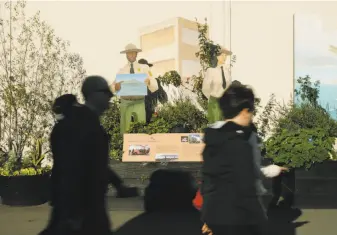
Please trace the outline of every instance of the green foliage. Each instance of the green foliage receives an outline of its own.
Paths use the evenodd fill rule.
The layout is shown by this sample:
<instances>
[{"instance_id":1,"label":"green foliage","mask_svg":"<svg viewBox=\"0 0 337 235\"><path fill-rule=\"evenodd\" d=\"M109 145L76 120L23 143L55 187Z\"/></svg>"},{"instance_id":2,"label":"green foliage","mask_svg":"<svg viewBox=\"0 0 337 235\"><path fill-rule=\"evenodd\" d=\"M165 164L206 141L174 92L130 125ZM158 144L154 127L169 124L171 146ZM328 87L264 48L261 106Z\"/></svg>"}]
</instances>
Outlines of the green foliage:
<instances>
[{"instance_id":1,"label":"green foliage","mask_svg":"<svg viewBox=\"0 0 337 235\"><path fill-rule=\"evenodd\" d=\"M0 168L0 176L30 176L46 174L50 174L51 170L51 168L49 167L47 167L36 169L32 167L28 168L23 168L19 170L14 171L12 172L8 170L5 168Z\"/></svg>"},{"instance_id":2,"label":"green foliage","mask_svg":"<svg viewBox=\"0 0 337 235\"><path fill-rule=\"evenodd\" d=\"M110 157L116 160L121 160L123 153L123 136L120 132L120 106L119 102L117 98L113 98L113 99L108 110L102 115L101 119L101 123L104 128L109 136L110 140Z\"/></svg>"},{"instance_id":3,"label":"green foliage","mask_svg":"<svg viewBox=\"0 0 337 235\"><path fill-rule=\"evenodd\" d=\"M301 101L310 103L310 104L314 105L318 105L319 91L320 86L320 82L318 81L312 83L309 75L304 76L306 77L300 77L297 79L297 83L300 87L299 89L295 89L295 94Z\"/></svg>"},{"instance_id":4,"label":"green foliage","mask_svg":"<svg viewBox=\"0 0 337 235\"><path fill-rule=\"evenodd\" d=\"M13 150L12 152L7 153L1 156L6 159L4 160L0 166L0 176L11 176L32 175L37 175L41 174L50 173L51 169L49 166L43 167L41 165L41 161L45 158L41 156L37 159L38 158L32 159L32 158L37 156L28 155L19 162ZM37 161L33 162L35 161L33 160L39 160Z\"/></svg>"},{"instance_id":5,"label":"green foliage","mask_svg":"<svg viewBox=\"0 0 337 235\"><path fill-rule=\"evenodd\" d=\"M159 76L158 79L163 85L167 85L171 84L176 87L178 87L182 84L181 81L181 77L178 73L178 72L173 70L173 71L166 72L163 76Z\"/></svg>"},{"instance_id":6,"label":"green foliage","mask_svg":"<svg viewBox=\"0 0 337 235\"><path fill-rule=\"evenodd\" d=\"M22 159L25 158L24 151L35 151L37 139L45 138L49 136L53 123L53 119L51 105L55 98L61 94L68 93L76 93L85 74L82 58L77 54L69 53L69 43L56 36L54 30L45 22L41 20L39 12L31 17L26 17L25 13L26 1L18 1L11 3L6 3L3 9L7 12L3 16L9 16L7 19L1 18L0 31L0 42L2 50L0 55L0 102L0 146L4 152L13 154L18 161L14 161L19 165L22 164ZM42 142L42 149L50 147L44 142ZM41 160L37 160L34 164Z\"/></svg>"},{"instance_id":7,"label":"green foliage","mask_svg":"<svg viewBox=\"0 0 337 235\"><path fill-rule=\"evenodd\" d=\"M200 60L200 64L202 68L198 75L192 76L191 80L193 83L193 89L192 91L196 93L198 97L198 102L205 111L207 108L207 104L208 102L207 97L204 96L202 92L202 86L204 77L204 73L208 68L213 66L213 56L221 51L221 47L219 44L215 44L212 40L209 39L208 34L209 27L207 23L207 18L205 18L205 24L200 24L196 19L198 29L199 37L198 35L199 43L199 51L195 55ZM231 59L231 68L236 61L236 56L232 54Z\"/></svg>"},{"instance_id":8,"label":"green foliage","mask_svg":"<svg viewBox=\"0 0 337 235\"><path fill-rule=\"evenodd\" d=\"M309 76L298 79L299 89L295 91L296 97L302 101L297 104L291 103L287 105L281 105L275 101L274 96L272 96L260 118L260 123L259 127L265 138L266 130L270 132L271 136L265 143L267 157L272 158L275 163L282 164L296 168L303 167L307 169L311 167L315 163L330 159L336 159L336 154L334 150L334 145L337 134L337 123L332 118L327 111L318 104L319 92L319 82L312 84Z\"/></svg>"},{"instance_id":9,"label":"green foliage","mask_svg":"<svg viewBox=\"0 0 337 235\"><path fill-rule=\"evenodd\" d=\"M333 137L337 137L337 125L336 121L332 119L332 118L326 110L319 106L316 106L309 103L303 103L293 106L283 117L278 118L278 124L276 125L274 130L275 134L280 132L282 129L286 129L290 131L295 131L303 129L315 129L320 128L324 130L327 134L329 136Z\"/></svg>"},{"instance_id":10,"label":"green foliage","mask_svg":"<svg viewBox=\"0 0 337 235\"><path fill-rule=\"evenodd\" d=\"M129 130L128 129L128 133L140 133L149 134L164 133L168 133L171 128L173 127L172 125L162 118L154 118L154 120L148 124L144 122L138 122L132 123Z\"/></svg>"},{"instance_id":11,"label":"green foliage","mask_svg":"<svg viewBox=\"0 0 337 235\"><path fill-rule=\"evenodd\" d=\"M321 128L315 128L313 129L300 129L296 131L284 129L277 135L272 136L266 143L266 147L268 151L268 156L278 156L272 158L274 163L284 165L291 168L303 168L309 169L313 164L321 162L330 158L331 154L335 159L336 154L331 147L335 142L335 138L329 136L325 130Z\"/></svg>"},{"instance_id":12,"label":"green foliage","mask_svg":"<svg viewBox=\"0 0 337 235\"><path fill-rule=\"evenodd\" d=\"M207 18L205 18L205 23L201 24L197 22L199 37L198 35L199 43L199 50L196 54L196 57L199 58L201 66L204 72L208 68L212 66L213 56L214 54L218 54L221 50L221 46L219 44L215 44L213 41L208 38L208 30L209 28L207 22Z\"/></svg>"},{"instance_id":13,"label":"green foliage","mask_svg":"<svg viewBox=\"0 0 337 235\"><path fill-rule=\"evenodd\" d=\"M187 128L193 132L201 132L203 128L207 126L207 119L204 113L196 108L194 104L192 104L190 100L177 100L174 104L168 103L164 104L158 111L156 116L152 120L149 124L143 123L133 123L130 128L128 132L131 133L144 133L148 134L163 133L167 133L175 126L179 125L183 125Z\"/></svg>"},{"instance_id":14,"label":"green foliage","mask_svg":"<svg viewBox=\"0 0 337 235\"><path fill-rule=\"evenodd\" d=\"M273 93L262 111L263 112L259 113L259 116L255 124L256 124L258 130L258 134L261 139L265 139L266 138L268 133L272 128L273 121L274 115L274 110L277 103L275 99L275 95ZM256 106L255 115L261 107L260 103L260 99L259 98L256 102Z\"/></svg>"},{"instance_id":15,"label":"green foliage","mask_svg":"<svg viewBox=\"0 0 337 235\"><path fill-rule=\"evenodd\" d=\"M158 117L162 118L172 126L181 125L185 125L192 132L201 132L203 128L207 126L207 118L204 112L200 111L189 99L184 100L182 99L177 99L174 104L168 103L162 106L158 111Z\"/></svg>"}]
</instances>

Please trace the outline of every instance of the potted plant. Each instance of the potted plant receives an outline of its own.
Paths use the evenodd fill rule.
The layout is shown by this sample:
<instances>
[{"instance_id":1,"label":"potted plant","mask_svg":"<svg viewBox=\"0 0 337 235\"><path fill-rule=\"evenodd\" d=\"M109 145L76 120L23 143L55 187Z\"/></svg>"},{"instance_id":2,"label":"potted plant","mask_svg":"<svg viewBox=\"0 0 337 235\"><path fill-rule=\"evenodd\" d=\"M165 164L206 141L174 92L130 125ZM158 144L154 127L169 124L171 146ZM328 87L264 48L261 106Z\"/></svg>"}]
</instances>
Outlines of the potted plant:
<instances>
[{"instance_id":1,"label":"potted plant","mask_svg":"<svg viewBox=\"0 0 337 235\"><path fill-rule=\"evenodd\" d=\"M51 106L55 98L65 93L78 93L81 81L85 76L82 59L78 54L68 53L69 43L56 36L53 29L45 22L41 20L39 12L28 18L25 13L26 1L10 2L5 4L5 16L10 16L6 19L0 18L0 32L3 38L0 43L3 51L0 55L1 62L0 69L0 144L2 160L1 165L0 189L4 203L13 204L32 203L37 200L29 198L28 189L24 191L22 187L29 187L35 190L46 187L44 182L49 176L48 169L41 167L41 162L48 154L48 146L45 141L49 136L54 120L52 113ZM16 196L12 196L14 191ZM19 197L27 197L26 199Z\"/></svg>"},{"instance_id":2,"label":"potted plant","mask_svg":"<svg viewBox=\"0 0 337 235\"><path fill-rule=\"evenodd\" d=\"M281 193L281 188L288 192L289 198L293 198L295 193L302 194L322 193L328 195L337 191L331 192L332 186L328 184L326 177L336 177L337 166L336 157L336 153L334 147L337 135L337 124L325 109L321 107L318 101L319 95L319 82L312 84L309 76L298 78L299 89L296 90L295 95L296 102L288 105L281 105L272 100L268 104L268 115L264 115L260 124L265 125L261 128L265 133L269 124L271 125L269 137L264 143L266 150L266 157L272 160L276 164L287 166L291 171L285 174L288 178L286 183L276 178L273 182L273 189ZM329 181L333 184L337 182Z\"/></svg>"},{"instance_id":3,"label":"potted plant","mask_svg":"<svg viewBox=\"0 0 337 235\"><path fill-rule=\"evenodd\" d=\"M49 151L43 152L43 139L37 139L35 142L35 147L27 153L27 157L23 159L21 163L18 163L17 159L13 151L8 154L8 158L0 169L0 180L2 187L1 193L2 203L6 205L39 205L48 201L49 197L49 179L51 172L50 166L43 167L41 164L46 157Z\"/></svg>"}]
</instances>

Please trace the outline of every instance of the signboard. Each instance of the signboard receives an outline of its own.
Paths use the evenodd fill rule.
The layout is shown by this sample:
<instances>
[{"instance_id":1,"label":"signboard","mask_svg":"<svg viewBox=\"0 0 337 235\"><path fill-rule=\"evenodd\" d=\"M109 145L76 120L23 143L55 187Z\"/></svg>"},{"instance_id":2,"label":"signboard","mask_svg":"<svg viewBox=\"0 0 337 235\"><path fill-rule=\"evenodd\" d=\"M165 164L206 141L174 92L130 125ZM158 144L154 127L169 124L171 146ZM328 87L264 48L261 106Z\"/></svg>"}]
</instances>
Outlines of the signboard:
<instances>
[{"instance_id":1,"label":"signboard","mask_svg":"<svg viewBox=\"0 0 337 235\"><path fill-rule=\"evenodd\" d=\"M122 161L125 162L153 162L157 161L162 162L162 161L166 162L170 161L177 162L198 162L202 161L202 153L204 146L203 140L203 135L198 133L169 133L165 134L155 134L151 135L143 134L124 134L123 156Z\"/></svg>"},{"instance_id":2,"label":"signboard","mask_svg":"<svg viewBox=\"0 0 337 235\"><path fill-rule=\"evenodd\" d=\"M116 77L116 83L121 83L121 90L117 92L118 97L119 96L143 96L147 95L147 86L145 83L145 79L146 79L148 75L146 74L117 74Z\"/></svg>"}]
</instances>

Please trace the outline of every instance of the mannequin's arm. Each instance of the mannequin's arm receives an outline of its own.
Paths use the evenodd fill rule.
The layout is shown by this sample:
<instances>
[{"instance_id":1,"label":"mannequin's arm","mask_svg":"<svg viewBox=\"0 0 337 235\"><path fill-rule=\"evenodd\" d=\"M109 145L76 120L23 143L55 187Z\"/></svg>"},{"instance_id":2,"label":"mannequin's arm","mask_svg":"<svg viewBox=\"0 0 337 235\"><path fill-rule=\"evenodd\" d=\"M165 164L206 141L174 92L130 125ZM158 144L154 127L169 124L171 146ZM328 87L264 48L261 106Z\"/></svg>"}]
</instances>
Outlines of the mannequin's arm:
<instances>
[{"instance_id":1,"label":"mannequin's arm","mask_svg":"<svg viewBox=\"0 0 337 235\"><path fill-rule=\"evenodd\" d=\"M152 74L148 68L144 68L144 73L146 73L147 74L150 81L149 85L148 83L148 88L150 91L152 93L158 90L158 83L156 79L154 78Z\"/></svg>"},{"instance_id":2,"label":"mannequin's arm","mask_svg":"<svg viewBox=\"0 0 337 235\"><path fill-rule=\"evenodd\" d=\"M211 69L207 69L207 72L206 70L202 86L202 91L206 98L207 97L209 99L211 92L212 82Z\"/></svg>"},{"instance_id":3,"label":"mannequin's arm","mask_svg":"<svg viewBox=\"0 0 337 235\"><path fill-rule=\"evenodd\" d=\"M276 177L277 176L282 172L282 168L276 165L268 165L270 166L263 167L262 166L261 171L265 177L270 178Z\"/></svg>"},{"instance_id":4,"label":"mannequin's arm","mask_svg":"<svg viewBox=\"0 0 337 235\"><path fill-rule=\"evenodd\" d=\"M111 90L115 95L116 91L116 86L115 88L116 82L116 78L114 78L114 79L111 85L110 86Z\"/></svg>"}]
</instances>

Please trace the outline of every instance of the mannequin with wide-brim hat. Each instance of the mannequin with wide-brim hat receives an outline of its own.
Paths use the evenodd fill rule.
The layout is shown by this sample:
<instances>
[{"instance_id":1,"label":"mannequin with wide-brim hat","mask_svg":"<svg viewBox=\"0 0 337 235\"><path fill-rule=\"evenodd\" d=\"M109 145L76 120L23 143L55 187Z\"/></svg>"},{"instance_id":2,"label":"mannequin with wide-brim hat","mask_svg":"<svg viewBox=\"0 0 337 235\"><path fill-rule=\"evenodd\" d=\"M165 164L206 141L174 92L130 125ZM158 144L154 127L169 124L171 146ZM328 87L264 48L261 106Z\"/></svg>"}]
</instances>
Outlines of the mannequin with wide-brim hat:
<instances>
[{"instance_id":1,"label":"mannequin with wide-brim hat","mask_svg":"<svg viewBox=\"0 0 337 235\"><path fill-rule=\"evenodd\" d=\"M146 120L145 103L144 96L123 96L119 98L121 98L120 112L121 112L120 127L120 132L123 134L129 129L132 122L145 122ZM118 74L147 74L148 76L145 82L147 86L149 91L153 93L158 90L158 84L156 80L152 75L149 70L149 66L141 64L136 61L138 53L142 51L133 44L128 44L122 52L121 50L121 54L125 54L128 61L126 65L119 70ZM114 93L120 90L122 85L119 83L113 82L112 86L112 90Z\"/></svg>"}]
</instances>

